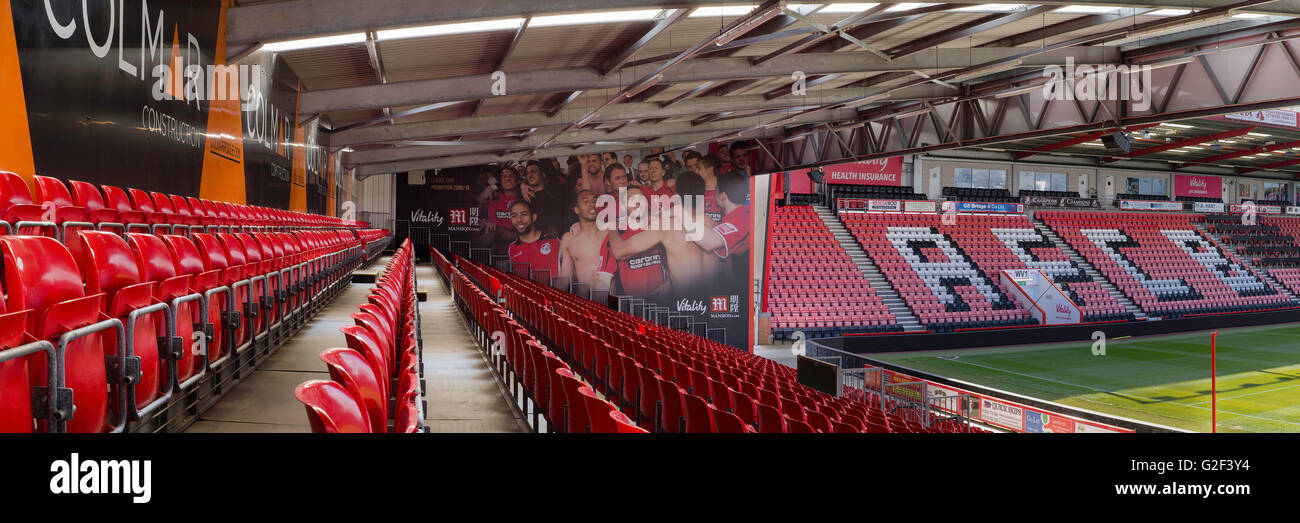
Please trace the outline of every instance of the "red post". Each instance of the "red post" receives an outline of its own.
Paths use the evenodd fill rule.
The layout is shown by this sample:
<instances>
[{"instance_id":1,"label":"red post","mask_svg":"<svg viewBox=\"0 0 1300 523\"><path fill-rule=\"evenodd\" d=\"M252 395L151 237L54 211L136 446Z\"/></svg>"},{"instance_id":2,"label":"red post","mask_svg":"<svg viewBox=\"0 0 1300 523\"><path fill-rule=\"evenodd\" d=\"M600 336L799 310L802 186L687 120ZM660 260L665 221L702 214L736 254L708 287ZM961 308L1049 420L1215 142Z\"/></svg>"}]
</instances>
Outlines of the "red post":
<instances>
[{"instance_id":1,"label":"red post","mask_svg":"<svg viewBox=\"0 0 1300 523\"><path fill-rule=\"evenodd\" d=\"M1216 404L1217 396L1216 377L1217 373L1216 368L1216 348L1217 330L1211 334L1211 404L1212 426L1212 433L1217 433L1217 408Z\"/></svg>"}]
</instances>

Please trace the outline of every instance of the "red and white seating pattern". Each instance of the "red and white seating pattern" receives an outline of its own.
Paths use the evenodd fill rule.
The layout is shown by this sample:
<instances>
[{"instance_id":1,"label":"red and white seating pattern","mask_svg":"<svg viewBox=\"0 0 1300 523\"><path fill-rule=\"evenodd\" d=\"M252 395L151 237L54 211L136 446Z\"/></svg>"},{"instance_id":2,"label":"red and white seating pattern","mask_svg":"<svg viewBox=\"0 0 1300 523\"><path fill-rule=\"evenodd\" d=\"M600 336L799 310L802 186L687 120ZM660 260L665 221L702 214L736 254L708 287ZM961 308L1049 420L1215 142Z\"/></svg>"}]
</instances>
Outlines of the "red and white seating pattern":
<instances>
[{"instance_id":1,"label":"red and white seating pattern","mask_svg":"<svg viewBox=\"0 0 1300 523\"><path fill-rule=\"evenodd\" d=\"M1273 277L1294 294L1300 295L1300 268L1289 268L1285 269L1273 269L1269 271L1269 275Z\"/></svg>"},{"instance_id":2,"label":"red and white seating pattern","mask_svg":"<svg viewBox=\"0 0 1300 523\"><path fill-rule=\"evenodd\" d=\"M771 214L770 274L767 292L774 338L787 339L794 331L803 331L811 337L837 336L852 333L894 331L898 326L895 318L864 276L813 209L805 206L776 207Z\"/></svg>"},{"instance_id":3,"label":"red and white seating pattern","mask_svg":"<svg viewBox=\"0 0 1300 523\"><path fill-rule=\"evenodd\" d=\"M1039 212L1039 216L1149 315L1164 316L1266 309L1291 306L1281 293L1241 263L1239 259L1202 235L1191 223L1198 216L1183 214L1104 213L1093 212Z\"/></svg>"},{"instance_id":4,"label":"red and white seating pattern","mask_svg":"<svg viewBox=\"0 0 1300 523\"><path fill-rule=\"evenodd\" d=\"M356 324L340 328L349 348L331 348L321 353L320 358L328 367L332 380L308 380L295 388L295 397L304 404L312 431L316 433L411 433L423 431L424 408L420 343L417 336L420 331L413 250L409 238L395 252L365 304L359 305L360 311L351 315ZM390 412L390 404L397 407Z\"/></svg>"},{"instance_id":5,"label":"red and white seating pattern","mask_svg":"<svg viewBox=\"0 0 1300 523\"><path fill-rule=\"evenodd\" d=\"M932 329L1033 324L1029 312L1009 298L997 277L1001 270L1025 268L1025 262L1007 246L1007 240L996 235L993 230L1018 229L1033 229L1023 216L959 215L949 225L937 214L881 213L843 213L840 218L924 325Z\"/></svg>"}]
</instances>

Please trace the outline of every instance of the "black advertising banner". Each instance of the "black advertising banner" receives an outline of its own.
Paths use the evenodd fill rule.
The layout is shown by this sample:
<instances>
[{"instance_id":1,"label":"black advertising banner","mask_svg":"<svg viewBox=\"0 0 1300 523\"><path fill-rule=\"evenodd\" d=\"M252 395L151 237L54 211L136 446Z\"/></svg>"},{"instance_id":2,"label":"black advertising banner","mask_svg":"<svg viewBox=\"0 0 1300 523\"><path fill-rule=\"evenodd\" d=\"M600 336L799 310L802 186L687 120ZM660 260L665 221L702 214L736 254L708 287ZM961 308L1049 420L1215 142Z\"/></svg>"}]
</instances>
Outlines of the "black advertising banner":
<instances>
[{"instance_id":1,"label":"black advertising banner","mask_svg":"<svg viewBox=\"0 0 1300 523\"><path fill-rule=\"evenodd\" d=\"M1 170L174 194L314 213L326 213L329 156L315 120L299 126L297 110L301 86L294 71L275 53L259 52L235 64L225 64L223 0L123 0L88 2L13 0L9 3L17 64L5 57L0 64L6 76L21 77L22 94L6 93L8 99L19 100L20 109L5 108L6 124L21 126L25 117L31 145L0 146Z\"/></svg>"},{"instance_id":2,"label":"black advertising banner","mask_svg":"<svg viewBox=\"0 0 1300 523\"><path fill-rule=\"evenodd\" d=\"M257 53L241 61L249 70L248 90L241 108L243 116L243 148L246 161L244 172L248 204L283 207L290 202L290 191L294 170L292 156L297 151L285 145L292 141L295 130L295 111L298 93L296 76L274 53ZM287 87L280 77L292 82Z\"/></svg>"},{"instance_id":3,"label":"black advertising banner","mask_svg":"<svg viewBox=\"0 0 1300 523\"><path fill-rule=\"evenodd\" d=\"M38 0L13 0L11 6L37 174L186 195L198 194L208 105L202 82L192 81L198 77L171 74L175 69L205 72L212 65L221 5L218 0L195 1L141 0L98 2L53 2Z\"/></svg>"},{"instance_id":4,"label":"black advertising banner","mask_svg":"<svg viewBox=\"0 0 1300 523\"><path fill-rule=\"evenodd\" d=\"M396 174L397 236L409 236L421 252L431 246L542 282L644 318L748 350L750 345L751 275L750 237L754 228L748 176L713 156L670 154L648 151L622 151L509 164L490 165Z\"/></svg>"}]
</instances>

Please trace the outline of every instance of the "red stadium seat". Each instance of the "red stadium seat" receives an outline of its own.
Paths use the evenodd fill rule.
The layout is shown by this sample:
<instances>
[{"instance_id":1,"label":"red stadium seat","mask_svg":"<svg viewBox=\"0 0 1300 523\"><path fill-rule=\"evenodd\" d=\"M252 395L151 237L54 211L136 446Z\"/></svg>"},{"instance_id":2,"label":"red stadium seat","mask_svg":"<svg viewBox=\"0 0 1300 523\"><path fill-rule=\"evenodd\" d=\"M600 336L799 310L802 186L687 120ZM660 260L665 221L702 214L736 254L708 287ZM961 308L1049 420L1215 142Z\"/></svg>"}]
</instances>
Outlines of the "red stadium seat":
<instances>
[{"instance_id":1,"label":"red stadium seat","mask_svg":"<svg viewBox=\"0 0 1300 523\"><path fill-rule=\"evenodd\" d=\"M368 416L359 399L354 396L342 385L336 382L327 380L309 380L297 386L294 392L296 398L305 406L309 422L313 433L370 433L371 428Z\"/></svg>"}]
</instances>

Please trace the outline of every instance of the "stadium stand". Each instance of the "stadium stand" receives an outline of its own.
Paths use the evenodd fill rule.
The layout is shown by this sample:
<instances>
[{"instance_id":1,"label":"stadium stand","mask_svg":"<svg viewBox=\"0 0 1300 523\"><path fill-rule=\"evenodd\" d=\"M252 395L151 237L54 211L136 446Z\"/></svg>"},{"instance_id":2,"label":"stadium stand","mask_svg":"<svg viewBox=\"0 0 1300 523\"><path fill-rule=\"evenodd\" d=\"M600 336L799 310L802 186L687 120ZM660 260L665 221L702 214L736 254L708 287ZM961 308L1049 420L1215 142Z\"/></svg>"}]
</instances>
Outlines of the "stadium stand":
<instances>
[{"instance_id":1,"label":"stadium stand","mask_svg":"<svg viewBox=\"0 0 1300 523\"><path fill-rule=\"evenodd\" d=\"M1218 235L1221 242L1231 246L1236 253L1248 259L1257 266L1277 267L1296 266L1300 265L1300 246L1296 242L1295 233L1300 232L1300 220L1281 217L1258 217L1256 224L1244 224L1240 214L1211 214L1203 216L1207 231Z\"/></svg>"},{"instance_id":2,"label":"stadium stand","mask_svg":"<svg viewBox=\"0 0 1300 523\"><path fill-rule=\"evenodd\" d=\"M788 206L774 209L771 215L771 272L768 284L769 299L773 322L773 337L786 340L795 331L804 331L809 337L823 337L857 333L902 331L894 317L812 207Z\"/></svg>"},{"instance_id":3,"label":"stadium stand","mask_svg":"<svg viewBox=\"0 0 1300 523\"><path fill-rule=\"evenodd\" d=\"M422 432L424 418L422 344L419 340L420 324L416 296L414 254L408 238L395 252L366 303L359 305L360 312L350 315L356 324L340 328L349 348L331 348L322 352L319 357L328 367L332 380L308 380L295 388L295 397L304 404L312 431L318 433L358 432L365 433L407 433Z\"/></svg>"},{"instance_id":4,"label":"stadium stand","mask_svg":"<svg viewBox=\"0 0 1300 523\"><path fill-rule=\"evenodd\" d=\"M1278 290L1211 239L1204 236L1192 223L1199 216L1186 214L1102 213L1088 212L1044 212L1036 214L1131 299L1148 315L1175 318L1190 314L1216 313L1288 307L1290 303Z\"/></svg>"},{"instance_id":5,"label":"stadium stand","mask_svg":"<svg viewBox=\"0 0 1300 523\"><path fill-rule=\"evenodd\" d=\"M388 232L368 229L333 218L240 205L200 201L205 208L202 216L178 212L180 198L134 191L138 205L106 211L104 195L92 184L73 183L71 191L58 179L37 177L35 196L18 175L0 171L0 210L6 230L21 234L0 237L6 296L0 307L0 324L5 326L0 355L0 387L6 400L0 404L0 432L120 432L148 426L151 416L175 404L194 401L182 396L215 379L217 368L252 367L286 336L286 322L298 327L339 289L353 268L376 256L389 239ZM189 349L195 331L205 334L196 350ZM128 193L104 185L105 194L122 196Z\"/></svg>"},{"instance_id":6,"label":"stadium stand","mask_svg":"<svg viewBox=\"0 0 1300 523\"><path fill-rule=\"evenodd\" d=\"M998 271L1025 267L1025 263L995 234L994 229L1016 228L1034 231L1024 216L1000 216L964 215L951 225L945 225L941 216L933 214L912 214L844 213L839 217L926 328L937 331L949 331L957 329L1037 324L1027 311L1008 297L997 278Z\"/></svg>"}]
</instances>

